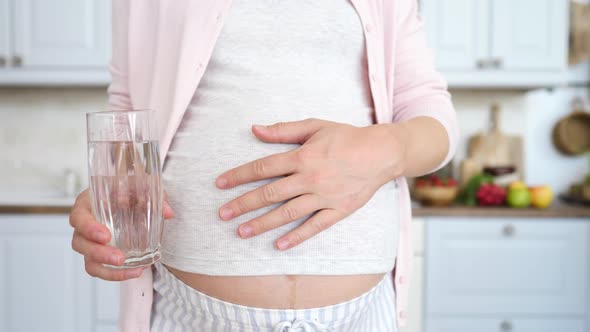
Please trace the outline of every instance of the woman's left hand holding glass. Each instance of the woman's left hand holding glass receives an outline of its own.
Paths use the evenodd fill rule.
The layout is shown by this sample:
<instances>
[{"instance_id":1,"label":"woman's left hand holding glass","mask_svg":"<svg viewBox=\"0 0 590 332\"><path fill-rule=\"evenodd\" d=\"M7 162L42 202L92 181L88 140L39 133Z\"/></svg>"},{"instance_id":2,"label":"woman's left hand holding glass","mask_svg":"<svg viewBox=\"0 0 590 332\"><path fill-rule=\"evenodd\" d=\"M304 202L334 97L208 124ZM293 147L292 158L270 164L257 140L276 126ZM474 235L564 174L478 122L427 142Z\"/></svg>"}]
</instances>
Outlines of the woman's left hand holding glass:
<instances>
[{"instance_id":1,"label":"woman's left hand holding glass","mask_svg":"<svg viewBox=\"0 0 590 332\"><path fill-rule=\"evenodd\" d=\"M406 156L403 129L396 130L395 124L361 127L315 119L308 119L300 121L279 123L268 126L253 126L252 131L257 138L268 143L297 143L302 145L294 150L261 158L227 171L216 179L216 186L221 189L228 189L247 183L283 176L278 179L242 195L223 205L219 210L220 219L226 221L251 211L280 202L286 202L273 210L240 225L237 232L241 238L250 238L313 214L310 218L297 228L279 238L275 245L281 250L286 250L298 245L335 224L366 204L381 186L402 174Z\"/></svg>"}]
</instances>

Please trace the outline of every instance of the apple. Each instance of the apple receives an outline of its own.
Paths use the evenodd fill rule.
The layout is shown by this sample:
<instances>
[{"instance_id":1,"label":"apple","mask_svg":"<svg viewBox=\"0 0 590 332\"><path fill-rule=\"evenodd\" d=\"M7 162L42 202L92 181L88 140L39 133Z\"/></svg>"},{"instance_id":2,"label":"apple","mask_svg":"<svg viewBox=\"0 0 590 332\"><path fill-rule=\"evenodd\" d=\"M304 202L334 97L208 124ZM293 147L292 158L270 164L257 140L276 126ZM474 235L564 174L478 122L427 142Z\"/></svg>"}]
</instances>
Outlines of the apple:
<instances>
[{"instance_id":1,"label":"apple","mask_svg":"<svg viewBox=\"0 0 590 332\"><path fill-rule=\"evenodd\" d=\"M509 190L518 189L525 189L527 188L526 184L522 181L515 181L511 183L510 184L508 188Z\"/></svg>"},{"instance_id":2,"label":"apple","mask_svg":"<svg viewBox=\"0 0 590 332\"><path fill-rule=\"evenodd\" d=\"M518 188L509 189L506 199L507 204L512 207L517 208L525 208L530 206L531 200L531 195L529 191L526 187L524 188L520 188L516 187Z\"/></svg>"},{"instance_id":3,"label":"apple","mask_svg":"<svg viewBox=\"0 0 590 332\"><path fill-rule=\"evenodd\" d=\"M553 192L549 186L537 186L529 188L531 199L531 206L542 209L546 208L550 206L553 200Z\"/></svg>"}]
</instances>

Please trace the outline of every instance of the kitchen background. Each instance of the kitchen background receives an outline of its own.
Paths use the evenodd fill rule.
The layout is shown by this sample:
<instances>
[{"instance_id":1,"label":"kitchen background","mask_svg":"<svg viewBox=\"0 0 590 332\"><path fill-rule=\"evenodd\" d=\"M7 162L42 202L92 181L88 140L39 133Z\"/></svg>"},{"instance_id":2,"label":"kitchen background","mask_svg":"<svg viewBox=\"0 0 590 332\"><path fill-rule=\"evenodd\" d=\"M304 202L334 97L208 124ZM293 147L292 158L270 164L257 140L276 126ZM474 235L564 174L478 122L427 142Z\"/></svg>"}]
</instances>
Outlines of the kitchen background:
<instances>
[{"instance_id":1,"label":"kitchen background","mask_svg":"<svg viewBox=\"0 0 590 332\"><path fill-rule=\"evenodd\" d=\"M67 181L64 175L68 170L74 171L83 188L87 185L87 164L83 157L86 152L86 142L85 113L107 109L105 87L1 87L0 92L0 111L4 120L0 123L0 178L2 191L7 190L13 195L15 191L28 195L35 191L40 195L61 195ZM568 188L571 182L579 180L588 170L588 157L583 155L577 157L563 156L554 148L550 134L556 122L570 113L572 100L578 97L589 103L589 89L562 86L550 89L522 90L475 90L451 89L462 134L455 160L465 159L468 139L475 134L487 130L489 123L489 109L492 102L502 106L501 127L506 134L523 136L527 181L533 184L548 184L558 193Z\"/></svg>"},{"instance_id":2,"label":"kitchen background","mask_svg":"<svg viewBox=\"0 0 590 332\"><path fill-rule=\"evenodd\" d=\"M71 230L67 224L67 209L80 189L87 187L85 113L107 109L105 88L109 80L103 65L108 57L108 1L98 0L72 1L0 0L0 213L0 332L27 331L114 331L118 308L116 284L104 283L85 276L81 259L69 249ZM411 321L405 332L463 331L590 332L590 207L566 206L556 198L548 210L430 208L415 206L415 270L412 282L412 308L407 314ZM568 64L568 44L574 13L590 12L581 5L589 1L543 0L421 0L430 45L435 49L438 67L448 79L463 135L454 163L454 176L459 177L461 161L466 158L470 137L489 130L491 104L500 105L500 128L504 134L521 136L526 185L548 185L556 195L568 192L572 183L581 182L590 169L589 153L566 157L555 148L551 133L556 123L572 111L572 100L579 98L587 111L590 107L590 62L582 58L589 55L590 36L587 25L580 24L576 37L586 36L586 51L577 65Z\"/></svg>"}]
</instances>

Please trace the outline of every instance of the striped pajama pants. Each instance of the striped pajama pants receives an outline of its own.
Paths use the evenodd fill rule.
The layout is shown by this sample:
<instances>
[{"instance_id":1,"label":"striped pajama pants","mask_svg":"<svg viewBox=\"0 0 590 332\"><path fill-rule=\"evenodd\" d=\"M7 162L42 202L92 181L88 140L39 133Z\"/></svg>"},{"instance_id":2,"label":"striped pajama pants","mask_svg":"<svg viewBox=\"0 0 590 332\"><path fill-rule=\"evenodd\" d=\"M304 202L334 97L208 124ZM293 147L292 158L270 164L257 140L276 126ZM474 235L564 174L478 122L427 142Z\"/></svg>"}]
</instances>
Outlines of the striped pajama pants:
<instances>
[{"instance_id":1,"label":"striped pajama pants","mask_svg":"<svg viewBox=\"0 0 590 332\"><path fill-rule=\"evenodd\" d=\"M154 272L154 303L152 309L151 332L182 332L186 331L221 332L245 331L260 332L320 332L324 331L337 332L396 332L395 318L394 295L391 273L387 273L383 280L367 293L349 301L325 307L305 309L268 309L249 307L222 301L206 295L186 285L169 272L162 264L157 263Z\"/></svg>"}]
</instances>

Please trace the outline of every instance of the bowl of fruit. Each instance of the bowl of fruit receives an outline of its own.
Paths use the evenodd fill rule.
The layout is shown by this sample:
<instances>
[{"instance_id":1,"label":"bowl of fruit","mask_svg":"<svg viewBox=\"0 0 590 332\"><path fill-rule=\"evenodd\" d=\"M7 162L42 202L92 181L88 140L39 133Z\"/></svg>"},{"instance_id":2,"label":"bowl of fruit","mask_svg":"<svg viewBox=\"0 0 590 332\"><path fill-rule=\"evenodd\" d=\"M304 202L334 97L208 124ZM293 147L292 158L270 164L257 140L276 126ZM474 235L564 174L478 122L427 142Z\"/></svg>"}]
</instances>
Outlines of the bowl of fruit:
<instances>
[{"instance_id":1,"label":"bowl of fruit","mask_svg":"<svg viewBox=\"0 0 590 332\"><path fill-rule=\"evenodd\" d=\"M574 184L570 186L569 192L560 195L560 198L564 201L568 203L579 204L583 205L590 206L590 172L582 182Z\"/></svg>"},{"instance_id":2,"label":"bowl of fruit","mask_svg":"<svg viewBox=\"0 0 590 332\"><path fill-rule=\"evenodd\" d=\"M422 204L426 206L448 206L454 202L459 192L457 181L451 177L441 177L435 174L434 174L416 179L414 193L414 198Z\"/></svg>"}]
</instances>

